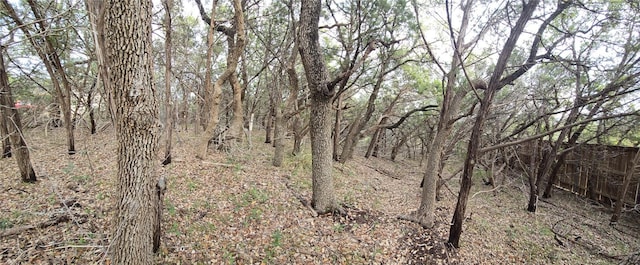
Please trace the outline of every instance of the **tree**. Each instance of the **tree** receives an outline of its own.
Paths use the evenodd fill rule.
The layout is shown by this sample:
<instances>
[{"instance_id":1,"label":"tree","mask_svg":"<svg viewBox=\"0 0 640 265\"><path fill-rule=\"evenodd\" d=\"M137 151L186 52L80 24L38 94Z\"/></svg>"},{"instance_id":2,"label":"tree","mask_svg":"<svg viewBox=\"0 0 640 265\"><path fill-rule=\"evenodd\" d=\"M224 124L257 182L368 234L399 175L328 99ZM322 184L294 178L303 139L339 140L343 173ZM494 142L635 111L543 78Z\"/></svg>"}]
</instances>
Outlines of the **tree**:
<instances>
[{"instance_id":1,"label":"tree","mask_svg":"<svg viewBox=\"0 0 640 265\"><path fill-rule=\"evenodd\" d=\"M2 138L2 151L1 158L6 158L11 157L11 144L9 136L8 128L4 118L0 116L0 138Z\"/></svg>"},{"instance_id":2,"label":"tree","mask_svg":"<svg viewBox=\"0 0 640 265\"><path fill-rule=\"evenodd\" d=\"M158 106L153 78L151 31L152 3L148 0L139 1L135 0L110 0L105 3L104 33L106 65L108 69L108 82L113 101L117 107L114 112L115 129L118 142L117 202L114 223L112 255L112 264L153 264L153 252L160 243L154 241L154 232L159 222L158 215L161 206L157 189L158 183L156 154L160 134L159 129Z\"/></svg>"},{"instance_id":3,"label":"tree","mask_svg":"<svg viewBox=\"0 0 640 265\"><path fill-rule=\"evenodd\" d=\"M71 87L68 77L57 50L55 36L51 34L50 26L39 8L38 4L33 0L26 0L35 18L35 22L26 24L20 18L10 3L6 0L1 1L10 16L16 24L22 31L43 62L46 68L56 92L58 103L62 110L65 128L67 134L68 154L72 155L76 153L71 110L71 98L72 94ZM35 33L30 32L32 25L35 29Z\"/></svg>"},{"instance_id":4,"label":"tree","mask_svg":"<svg viewBox=\"0 0 640 265\"><path fill-rule=\"evenodd\" d=\"M310 125L312 156L312 205L318 213L326 213L339 209L335 198L332 173L331 126L329 119L331 112L331 100L335 93L335 84L331 85L328 81L328 76L319 41L319 20L322 0L308 0L301 3L298 38L299 50L311 94Z\"/></svg>"},{"instance_id":5,"label":"tree","mask_svg":"<svg viewBox=\"0 0 640 265\"><path fill-rule=\"evenodd\" d=\"M206 86L207 94L211 95L210 99L208 120L205 131L200 140L200 152L196 155L203 160L206 155L210 141L213 139L215 130L219 122L219 110L222 91L222 86L226 81L230 81L233 86L237 79L232 77L236 72L239 60L244 50L246 42L244 12L240 0L233 0L234 12L234 28L230 28L220 25L213 19L216 5L216 1L213 2L212 13L211 18L207 20L210 26L208 36L208 45L207 60L210 60L213 46L213 33L215 30L223 32L227 37L228 44L227 67L224 71L213 84L211 82L210 61L207 62L207 67L206 71L208 76ZM198 2L202 18L207 21L202 5ZM242 109L240 104L239 113L235 115L241 115ZM234 109L238 108L235 105Z\"/></svg>"},{"instance_id":6,"label":"tree","mask_svg":"<svg viewBox=\"0 0 640 265\"><path fill-rule=\"evenodd\" d=\"M0 45L0 106L1 114L0 119L3 119L3 124L7 129L7 134L12 146L11 150L16 159L20 172L21 178L23 182L36 182L37 178L30 159L29 150L22 133L22 126L19 112L14 106L14 102L9 84L4 62L4 54L5 46Z\"/></svg>"},{"instance_id":7,"label":"tree","mask_svg":"<svg viewBox=\"0 0 640 265\"><path fill-rule=\"evenodd\" d=\"M441 73L445 76L446 84L443 88L444 97L441 104L438 123L436 129L435 135L431 141L430 146L429 154L426 161L426 166L423 181L423 188L421 198L421 202L415 218L411 217L407 219L416 221L424 227L433 227L435 219L435 209L438 172L443 156L443 151L447 138L450 136L454 123L461 118L455 116L459 111L463 98L467 95L468 90L458 87L458 76L462 62L460 54L464 54L474 42L464 43L469 25L469 19L474 1L468 0L463 3L463 14L458 34L454 42L454 53L451 58L450 70L446 71L436 60L423 33L421 32L422 39L430 56L434 59ZM419 14L417 4L414 0L412 3L416 14Z\"/></svg>"},{"instance_id":8,"label":"tree","mask_svg":"<svg viewBox=\"0 0 640 265\"><path fill-rule=\"evenodd\" d=\"M172 160L171 155L172 146L173 120L174 115L171 89L172 77L172 40L171 36L172 26L171 9L173 2L172 0L165 0L163 3L165 10L164 27L165 25L165 56L166 60L165 65L165 103L164 101L165 109L165 146L164 159L162 163L164 165L170 164Z\"/></svg>"},{"instance_id":9,"label":"tree","mask_svg":"<svg viewBox=\"0 0 640 265\"><path fill-rule=\"evenodd\" d=\"M480 102L480 108L476 116L467 149L467 154L463 168L463 174L461 180L461 184L455 211L450 229L448 242L454 247L458 248L469 194L472 183L473 170L480 153L480 139L483 129L483 124L489 112L494 97L497 91L498 91L521 76L537 63L538 51L542 36L547 26L570 5L566 2L559 2L554 12L547 17L540 26L529 50L529 56L524 64L508 75L503 77L508 61L511 56L522 33L526 24L530 20L540 1L538 0L532 0L523 4L522 9L515 24L511 29L509 35L502 48L490 78L489 83L484 91L484 95ZM550 52L549 48L546 52Z\"/></svg>"}]
</instances>

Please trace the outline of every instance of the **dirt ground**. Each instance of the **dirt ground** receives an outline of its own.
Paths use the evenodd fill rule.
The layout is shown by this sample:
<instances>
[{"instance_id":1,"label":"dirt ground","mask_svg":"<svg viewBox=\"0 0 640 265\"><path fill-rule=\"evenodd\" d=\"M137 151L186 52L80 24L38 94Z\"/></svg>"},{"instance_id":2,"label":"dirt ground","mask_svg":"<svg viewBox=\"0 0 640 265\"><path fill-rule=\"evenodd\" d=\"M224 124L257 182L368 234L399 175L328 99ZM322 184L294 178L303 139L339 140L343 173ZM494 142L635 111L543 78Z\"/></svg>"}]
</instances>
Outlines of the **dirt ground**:
<instances>
[{"instance_id":1,"label":"dirt ground","mask_svg":"<svg viewBox=\"0 0 640 265\"><path fill-rule=\"evenodd\" d=\"M345 164L333 164L337 199L344 204L347 215L325 215L317 217L298 200L311 198L311 159L309 147L299 156L287 155L282 168L271 167L272 146L263 142L263 132L257 132L250 147L248 142L230 152L214 152L204 160L195 159L195 135L180 132L174 151L174 162L160 171L169 180L165 199L162 246L157 257L158 264L617 264L640 257L640 214L636 211L626 211L617 227L608 226L611 209L563 191L557 191L552 199L540 202L537 214L525 211L528 188L525 179L515 174L507 176L504 184L493 190L477 179L472 189L460 249L450 250L445 246L458 188L457 179L452 179L443 191L443 200L437 203L437 226L429 230L396 217L417 210L421 191L419 187L423 169L417 161L406 160L395 162L385 158L365 159L359 156ZM78 130L76 145L79 153L71 157L66 155L64 131L38 128L26 133L34 167L40 179L36 184L21 184L14 159L0 159L0 264L108 264L109 240L114 201L116 165L115 137L109 128L94 136Z\"/></svg>"}]
</instances>

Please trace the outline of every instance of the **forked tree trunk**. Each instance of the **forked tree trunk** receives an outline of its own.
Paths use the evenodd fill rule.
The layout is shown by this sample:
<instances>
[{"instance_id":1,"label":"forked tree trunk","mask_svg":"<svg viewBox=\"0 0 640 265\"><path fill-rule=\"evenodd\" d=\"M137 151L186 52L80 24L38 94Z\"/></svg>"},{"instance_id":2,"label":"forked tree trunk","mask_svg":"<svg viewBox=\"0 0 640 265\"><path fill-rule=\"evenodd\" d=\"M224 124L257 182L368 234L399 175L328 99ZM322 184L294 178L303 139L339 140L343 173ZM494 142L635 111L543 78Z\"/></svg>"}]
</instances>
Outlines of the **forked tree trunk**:
<instances>
[{"instance_id":1,"label":"forked tree trunk","mask_svg":"<svg viewBox=\"0 0 640 265\"><path fill-rule=\"evenodd\" d=\"M172 72L171 74L172 62L172 36L171 38L172 26L171 9L173 4L171 0L165 0L163 3L165 11L164 25L165 27L165 95L164 103L165 109L165 143L164 158L162 162L163 165L167 165L171 163L172 159L172 139L174 118L173 103L171 90Z\"/></svg>"},{"instance_id":2,"label":"forked tree trunk","mask_svg":"<svg viewBox=\"0 0 640 265\"><path fill-rule=\"evenodd\" d=\"M335 92L335 87L328 86L328 76L319 41L319 19L321 11L321 0L310 0L301 2L299 36L299 50L307 79L311 96L310 128L312 153L312 204L317 213L326 213L339 209L335 198L332 173L331 128L330 116L332 112L331 107L331 100Z\"/></svg>"},{"instance_id":3,"label":"forked tree trunk","mask_svg":"<svg viewBox=\"0 0 640 265\"><path fill-rule=\"evenodd\" d=\"M158 146L160 130L156 92L153 80L152 42L151 38L152 6L151 1L125 0L108 0L105 7L105 31L106 65L109 70L109 88L112 92L113 100L118 107L115 111L115 128L118 145L118 161L116 203L117 201L112 239L113 243L111 257L111 264L153 264L153 252L155 240L158 236L154 235L159 224L158 213L161 207L157 191L158 183L156 153Z\"/></svg>"},{"instance_id":4,"label":"forked tree trunk","mask_svg":"<svg viewBox=\"0 0 640 265\"><path fill-rule=\"evenodd\" d=\"M29 150L25 142L22 132L22 125L20 120L20 116L17 110L14 106L14 102L9 84L7 75L4 64L4 53L5 47L0 45L0 114L7 128L7 132L12 146L12 150L20 171L21 178L23 182L36 182L37 178L30 160Z\"/></svg>"},{"instance_id":5,"label":"forked tree trunk","mask_svg":"<svg viewBox=\"0 0 640 265\"><path fill-rule=\"evenodd\" d=\"M200 146L201 150L198 152L197 157L204 159L206 155L210 141L213 139L215 130L219 122L219 109L222 91L222 86L226 81L230 79L230 76L235 74L242 51L243 52L246 41L244 16L242 6L240 0L233 0L234 11L235 29L236 32L235 41L230 40L230 45L227 63L227 69L221 74L213 85L207 84L207 89L212 95L209 112L209 119L205 131L200 140ZM213 32L216 27L214 17L214 12L212 12L209 31L209 39L212 40ZM211 51L213 44L211 40L209 50ZM215 12L215 0L212 9ZM208 67L207 72L212 71ZM209 56L206 60L211 60ZM234 38L229 35L228 38ZM210 56L210 51L207 55Z\"/></svg>"}]
</instances>

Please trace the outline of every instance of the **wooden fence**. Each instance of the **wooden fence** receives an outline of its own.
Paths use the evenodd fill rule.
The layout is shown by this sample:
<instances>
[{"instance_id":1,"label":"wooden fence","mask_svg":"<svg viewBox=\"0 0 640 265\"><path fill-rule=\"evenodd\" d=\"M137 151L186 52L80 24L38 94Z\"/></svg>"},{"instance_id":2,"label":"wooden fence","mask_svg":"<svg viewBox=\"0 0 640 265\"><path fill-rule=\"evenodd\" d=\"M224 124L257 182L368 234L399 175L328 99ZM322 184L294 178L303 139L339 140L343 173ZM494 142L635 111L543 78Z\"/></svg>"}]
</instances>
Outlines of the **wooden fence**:
<instances>
[{"instance_id":1,"label":"wooden fence","mask_svg":"<svg viewBox=\"0 0 640 265\"><path fill-rule=\"evenodd\" d=\"M630 147L612 146L592 144L583 144L570 149L565 158L565 162L561 167L558 173L558 179L555 185L580 195L602 202L610 202L617 197L627 171L632 169L632 163L638 148ZM540 152L549 147L549 143L544 141L531 141L520 145L516 149L521 165L528 166L537 147L536 166L540 163ZM640 174L635 173L632 178L628 189L623 201L627 204L640 204ZM565 145L563 149L570 148Z\"/></svg>"}]
</instances>

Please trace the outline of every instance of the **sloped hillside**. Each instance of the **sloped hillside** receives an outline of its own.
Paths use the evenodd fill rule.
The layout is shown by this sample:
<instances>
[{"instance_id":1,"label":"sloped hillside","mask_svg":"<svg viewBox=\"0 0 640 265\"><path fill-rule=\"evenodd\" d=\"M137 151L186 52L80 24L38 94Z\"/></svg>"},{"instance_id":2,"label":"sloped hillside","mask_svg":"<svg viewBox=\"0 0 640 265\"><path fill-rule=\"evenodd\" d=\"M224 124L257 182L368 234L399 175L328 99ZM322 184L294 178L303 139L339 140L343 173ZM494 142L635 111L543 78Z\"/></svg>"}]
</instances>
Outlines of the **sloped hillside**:
<instances>
[{"instance_id":1,"label":"sloped hillside","mask_svg":"<svg viewBox=\"0 0 640 265\"><path fill-rule=\"evenodd\" d=\"M194 135L182 132L177 142L173 163L160 171L168 180L163 219L164 236L157 262L161 264L521 264L617 264L640 250L640 214L628 211L617 228L608 226L608 209L561 191L552 201L542 203L537 214L525 212L527 183L517 176L509 176L504 185L492 190L477 183L472 190L461 250L448 250L445 244L457 190L457 179L450 180L437 209L438 221L435 229L424 229L415 224L397 219L397 215L408 214L419 206L421 169L417 161L393 161L383 158L365 159L359 156L346 164L334 164L337 198L344 204L346 215L316 215L301 202L309 201L311 190L311 158L308 150L297 156L287 156L282 168L271 167L272 147L255 136L252 145L212 154L205 161L194 158ZM20 183L14 159L0 159L0 264L69 264L108 263L110 219L113 214L114 182L116 163L114 136L107 130L94 136L79 132L77 145L80 153L72 157L66 156L63 130L45 131L37 129L26 134L32 153L34 166L41 179L35 184Z\"/></svg>"}]
</instances>

